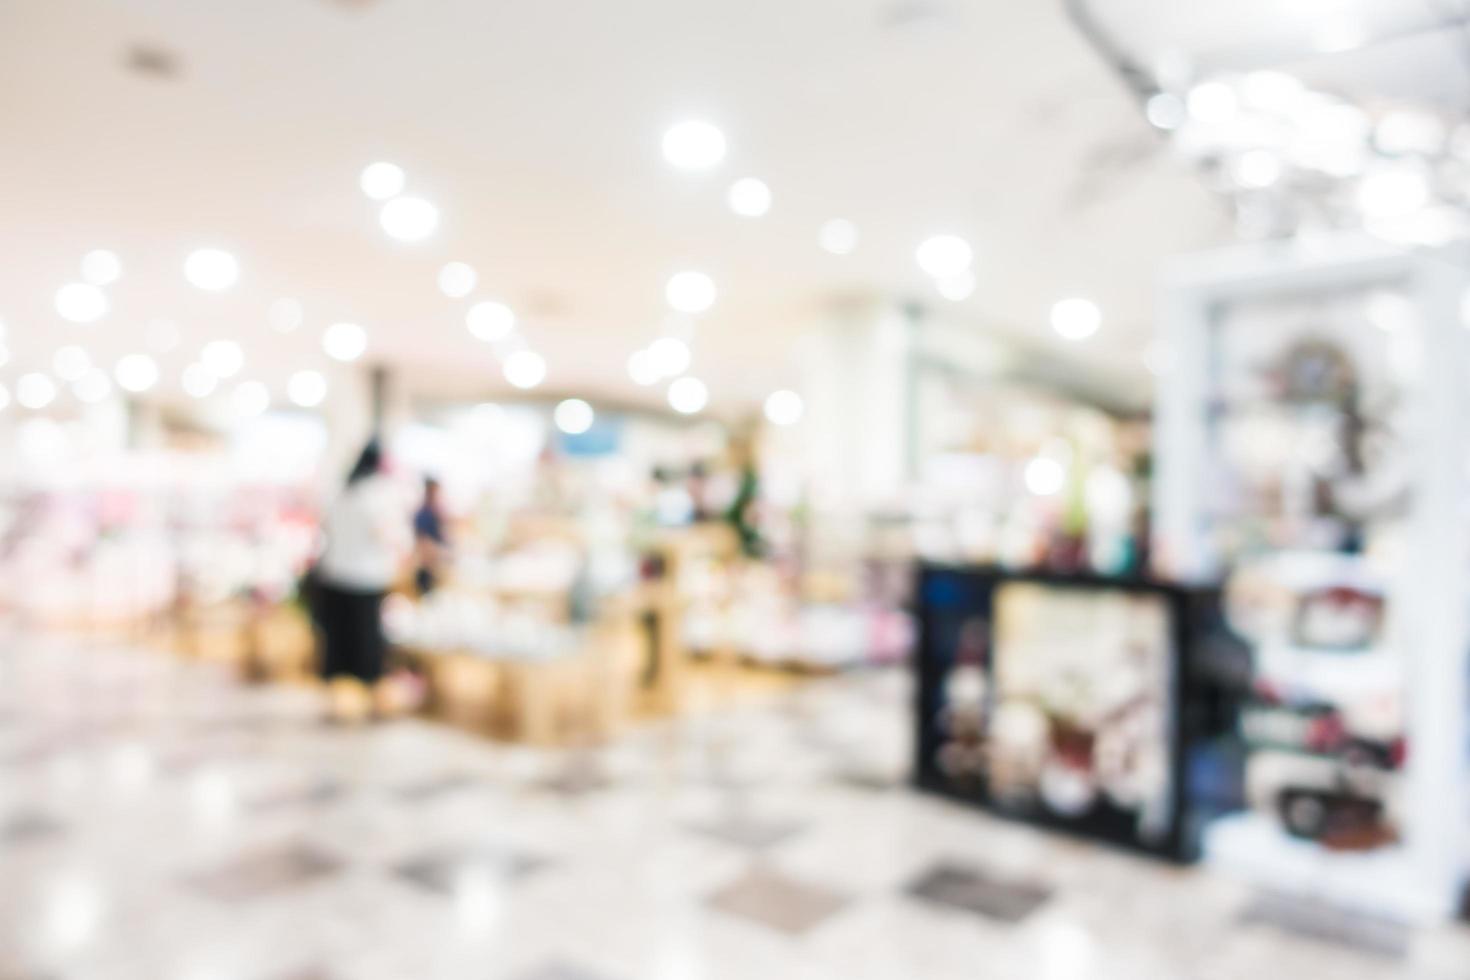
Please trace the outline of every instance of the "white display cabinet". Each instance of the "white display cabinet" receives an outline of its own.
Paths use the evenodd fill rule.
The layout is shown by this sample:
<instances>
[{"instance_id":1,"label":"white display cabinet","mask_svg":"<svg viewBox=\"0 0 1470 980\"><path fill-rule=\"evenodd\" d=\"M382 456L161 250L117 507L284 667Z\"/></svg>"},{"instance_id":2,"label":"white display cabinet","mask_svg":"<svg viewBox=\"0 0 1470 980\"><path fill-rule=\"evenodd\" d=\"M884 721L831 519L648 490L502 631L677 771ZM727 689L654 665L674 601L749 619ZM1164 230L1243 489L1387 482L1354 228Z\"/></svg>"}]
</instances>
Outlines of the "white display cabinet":
<instances>
[{"instance_id":1,"label":"white display cabinet","mask_svg":"<svg viewBox=\"0 0 1470 980\"><path fill-rule=\"evenodd\" d=\"M1339 850L1289 835L1267 815L1254 810L1217 820L1205 833L1206 859L1272 887L1407 920L1434 921L1454 914L1470 867L1467 727L1470 632L1470 418L1470 335L1462 318L1462 300L1470 283L1470 251L1461 246L1406 251L1365 237L1253 245L1182 257L1168 267L1162 284L1159 324L1166 366L1156 392L1155 557L1161 573L1195 581L1227 577L1250 556L1306 547L1329 551L1365 545L1375 568L1385 572L1382 646L1396 658L1407 752L1395 787L1397 842L1362 850ZM1329 337L1318 348L1353 364L1351 398L1379 413L1346 437L1301 401L1254 431L1241 415L1267 402L1231 365L1236 360L1260 364L1259 351L1314 314ZM1356 460L1342 497L1374 498L1353 505L1381 515L1361 542L1365 521L1317 519L1309 506L1322 483L1313 476L1293 481L1318 452L1352 456L1365 427L1380 473ZM1232 452L1279 469L1264 492L1221 459ZM1303 373L1331 374L1331 356L1287 362L1308 365Z\"/></svg>"}]
</instances>

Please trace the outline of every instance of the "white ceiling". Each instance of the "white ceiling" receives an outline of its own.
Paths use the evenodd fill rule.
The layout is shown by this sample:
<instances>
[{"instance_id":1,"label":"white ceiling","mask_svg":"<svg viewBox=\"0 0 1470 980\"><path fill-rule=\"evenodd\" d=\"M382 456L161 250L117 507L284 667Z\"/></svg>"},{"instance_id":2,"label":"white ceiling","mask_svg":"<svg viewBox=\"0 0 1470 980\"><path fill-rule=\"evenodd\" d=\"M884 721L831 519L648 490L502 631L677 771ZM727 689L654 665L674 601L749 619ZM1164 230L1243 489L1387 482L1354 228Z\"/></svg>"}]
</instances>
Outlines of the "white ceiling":
<instances>
[{"instance_id":1,"label":"white ceiling","mask_svg":"<svg viewBox=\"0 0 1470 980\"><path fill-rule=\"evenodd\" d=\"M16 357L3 376L44 360L61 343L80 341L107 358L144 347L144 323L156 316L179 321L187 342L164 362L169 384L206 339L231 335L246 345L249 371L277 386L291 365L323 366L319 335L329 321L354 318L371 330L371 358L402 364L423 384L492 394L504 388L492 353L465 333L462 302L444 298L434 282L443 261L465 259L482 273L480 295L504 299L520 312L526 340L549 360L548 389L659 400L626 380L625 357L660 331L665 277L686 266L706 270L720 285L720 303L700 322L694 371L709 380L715 404L751 401L792 376L791 343L838 297L917 298L975 327L1054 343L1044 319L1055 298L1089 294L1105 308L1104 332L1064 352L1101 367L1139 372L1158 259L1223 238L1218 207L1185 169L1171 164L1123 88L1070 25L1058 1L952 0L948 3L792 0L542 0L518 3L439 0L14 0L0 6L0 304ZM392 159L444 213L440 234L419 247L390 243L355 181L362 166ZM60 321L50 298L91 247L114 248L126 265L108 321L84 327ZM913 264L913 246L935 231L959 232L974 243L979 290L962 305L940 299ZM658 153L663 127L686 116L703 116L725 129L731 153L712 177L671 172ZM241 284L221 296L191 290L178 272L184 253L200 244L222 244L242 259ZM765 179L776 199L766 218L735 218L723 204L729 182L747 174ZM856 220L863 238L855 254L839 259L816 247L817 227L833 216ZM126 67L128 49L141 43L176 53L178 77L154 78ZM303 301L308 323L290 338L272 335L264 311L281 295Z\"/></svg>"}]
</instances>

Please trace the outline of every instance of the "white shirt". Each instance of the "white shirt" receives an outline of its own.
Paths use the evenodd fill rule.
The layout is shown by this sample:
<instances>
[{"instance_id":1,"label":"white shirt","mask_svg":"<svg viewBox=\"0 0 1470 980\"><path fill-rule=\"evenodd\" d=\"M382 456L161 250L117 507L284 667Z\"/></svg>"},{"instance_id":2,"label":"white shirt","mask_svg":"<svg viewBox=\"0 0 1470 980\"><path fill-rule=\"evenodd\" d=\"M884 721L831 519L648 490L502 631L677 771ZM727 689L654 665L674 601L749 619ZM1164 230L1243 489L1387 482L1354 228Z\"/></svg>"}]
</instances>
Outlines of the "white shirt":
<instances>
[{"instance_id":1,"label":"white shirt","mask_svg":"<svg viewBox=\"0 0 1470 980\"><path fill-rule=\"evenodd\" d=\"M384 476L372 475L349 485L329 508L325 523L326 546L319 565L319 570L326 584L340 588L369 592L387 591L393 583L410 540L408 515L400 503L394 486Z\"/></svg>"}]
</instances>

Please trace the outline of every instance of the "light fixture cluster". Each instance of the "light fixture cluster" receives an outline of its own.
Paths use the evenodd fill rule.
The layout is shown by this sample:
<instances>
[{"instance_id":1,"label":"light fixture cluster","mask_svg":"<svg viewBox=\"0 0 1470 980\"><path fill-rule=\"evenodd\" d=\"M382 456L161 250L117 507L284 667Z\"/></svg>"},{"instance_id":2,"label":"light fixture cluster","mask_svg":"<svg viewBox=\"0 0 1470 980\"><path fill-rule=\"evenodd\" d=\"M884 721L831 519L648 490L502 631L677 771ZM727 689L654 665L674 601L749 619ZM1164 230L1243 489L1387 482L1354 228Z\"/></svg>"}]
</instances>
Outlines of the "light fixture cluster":
<instances>
[{"instance_id":1,"label":"light fixture cluster","mask_svg":"<svg viewBox=\"0 0 1470 980\"><path fill-rule=\"evenodd\" d=\"M517 330L518 318L511 306L498 299L477 298L468 307L464 316L466 329L476 340L491 345L501 360L501 368L505 380L515 388L529 390L536 388L546 379L548 368L545 358L531 348ZM456 299L470 296L480 279L473 267L466 262L454 261L442 266L438 276L439 289L447 296Z\"/></svg>"},{"instance_id":2,"label":"light fixture cluster","mask_svg":"<svg viewBox=\"0 0 1470 980\"><path fill-rule=\"evenodd\" d=\"M408 179L402 168L390 162L380 161L367 165L359 176L359 186L366 197L379 204L378 217L380 227L390 238L407 244L421 242L434 234L440 224L440 214L436 205L422 197L403 193Z\"/></svg>"},{"instance_id":3,"label":"light fixture cluster","mask_svg":"<svg viewBox=\"0 0 1470 980\"><path fill-rule=\"evenodd\" d=\"M54 304L57 314L69 322L81 324L92 323L106 316L110 310L110 303L104 288L116 282L122 275L122 264L116 253L106 249L94 249L83 256L79 264L80 280L67 283L58 289L54 297Z\"/></svg>"},{"instance_id":4,"label":"light fixture cluster","mask_svg":"<svg viewBox=\"0 0 1470 980\"><path fill-rule=\"evenodd\" d=\"M1146 98L1143 111L1151 124L1168 134L1173 147L1232 205L1237 232L1245 239L1259 240L1340 229L1357 229L1401 245L1439 245L1470 233L1470 125L1424 106L1382 101L1362 103L1310 88L1293 75L1271 69L1195 80L1193 85L1162 86Z\"/></svg>"}]
</instances>

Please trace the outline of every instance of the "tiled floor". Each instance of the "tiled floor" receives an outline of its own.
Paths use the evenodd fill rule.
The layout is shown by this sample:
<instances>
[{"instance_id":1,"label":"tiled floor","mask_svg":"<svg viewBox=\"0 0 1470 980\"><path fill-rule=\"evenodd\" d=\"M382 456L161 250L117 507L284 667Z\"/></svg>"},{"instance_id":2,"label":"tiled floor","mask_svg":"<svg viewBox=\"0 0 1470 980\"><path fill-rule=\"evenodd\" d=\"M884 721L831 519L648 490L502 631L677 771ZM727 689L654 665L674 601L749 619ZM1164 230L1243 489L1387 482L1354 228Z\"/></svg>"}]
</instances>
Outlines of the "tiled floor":
<instances>
[{"instance_id":1,"label":"tiled floor","mask_svg":"<svg viewBox=\"0 0 1470 980\"><path fill-rule=\"evenodd\" d=\"M905 789L907 688L898 672L813 682L772 701L652 726L604 749L552 752L498 745L409 720L353 731L320 725L311 691L240 687L218 668L178 662L162 654L8 635L0 639L0 980L377 980L601 980L1097 978L1470 978L1470 934L1461 928L1419 933L1350 921L1195 870L1179 870L1006 823Z\"/></svg>"}]
</instances>

